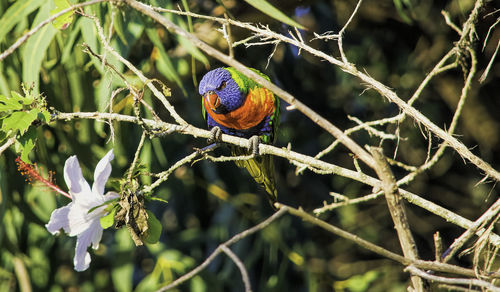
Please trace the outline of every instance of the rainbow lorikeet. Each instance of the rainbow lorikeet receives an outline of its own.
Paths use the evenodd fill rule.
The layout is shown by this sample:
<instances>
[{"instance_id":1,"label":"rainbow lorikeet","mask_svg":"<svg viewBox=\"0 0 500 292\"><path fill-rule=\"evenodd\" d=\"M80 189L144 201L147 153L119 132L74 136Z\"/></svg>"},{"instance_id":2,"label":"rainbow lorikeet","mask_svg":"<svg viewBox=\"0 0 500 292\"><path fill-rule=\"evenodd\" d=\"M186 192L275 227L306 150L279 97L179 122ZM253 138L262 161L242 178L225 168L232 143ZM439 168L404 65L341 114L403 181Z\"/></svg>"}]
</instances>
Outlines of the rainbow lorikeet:
<instances>
[{"instance_id":1,"label":"rainbow lorikeet","mask_svg":"<svg viewBox=\"0 0 500 292\"><path fill-rule=\"evenodd\" d=\"M202 96L202 112L215 139L222 133L250 139L250 146L248 150L233 146L231 148L232 155L240 155L257 154L258 143L262 142L269 144L274 142L279 122L279 99L269 90L261 86L232 67L214 69L205 74L199 85L199 92ZM234 161L238 166L246 168L257 183L263 186L268 194L271 205L276 202L277 192L275 184L273 157L269 155L256 155L253 159ZM251 69L269 81L270 78L257 70Z\"/></svg>"}]
</instances>

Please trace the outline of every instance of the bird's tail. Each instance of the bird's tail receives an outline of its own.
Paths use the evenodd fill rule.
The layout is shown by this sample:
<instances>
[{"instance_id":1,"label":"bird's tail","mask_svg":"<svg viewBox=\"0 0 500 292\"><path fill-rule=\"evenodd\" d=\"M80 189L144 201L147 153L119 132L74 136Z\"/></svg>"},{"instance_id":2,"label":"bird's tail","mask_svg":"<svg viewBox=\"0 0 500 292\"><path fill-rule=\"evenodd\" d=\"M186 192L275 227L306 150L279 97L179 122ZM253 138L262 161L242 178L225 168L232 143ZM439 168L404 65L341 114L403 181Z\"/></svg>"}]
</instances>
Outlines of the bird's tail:
<instances>
[{"instance_id":1,"label":"bird's tail","mask_svg":"<svg viewBox=\"0 0 500 292\"><path fill-rule=\"evenodd\" d=\"M277 199L277 192L275 182L275 174L273 158L271 155L260 155L252 159L246 160L241 160L235 161L236 165L242 168L246 168L255 181L261 185L265 189L268 194L268 198L271 205L274 209L274 204ZM238 147L232 147L232 153L234 156L249 155L250 153L246 149Z\"/></svg>"}]
</instances>

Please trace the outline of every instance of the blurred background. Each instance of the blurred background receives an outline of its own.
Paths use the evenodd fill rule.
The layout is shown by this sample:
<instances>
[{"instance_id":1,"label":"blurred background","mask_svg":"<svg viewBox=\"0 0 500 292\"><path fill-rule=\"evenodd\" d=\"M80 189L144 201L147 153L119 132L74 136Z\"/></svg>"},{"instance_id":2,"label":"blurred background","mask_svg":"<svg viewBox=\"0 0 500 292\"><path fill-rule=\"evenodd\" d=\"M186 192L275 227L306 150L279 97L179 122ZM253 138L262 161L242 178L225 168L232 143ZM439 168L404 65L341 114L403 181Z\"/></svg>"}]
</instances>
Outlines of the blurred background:
<instances>
[{"instance_id":1,"label":"blurred background","mask_svg":"<svg viewBox=\"0 0 500 292\"><path fill-rule=\"evenodd\" d=\"M73 270L75 238L50 235L44 227L54 209L69 203L67 199L40 185L27 183L17 169L15 148L11 147L0 158L0 291L19 291L25 284L35 291L150 291L183 275L198 265L222 242L269 217L273 212L264 193L247 173L232 163L199 162L181 167L154 193L169 203L151 201L146 206L162 222L163 230L159 244L136 247L125 228L105 230L99 249L91 251L92 263L87 271L79 273ZM287 214L265 229L231 247L247 267L254 291L405 291L409 278L401 265L381 257ZM346 32L343 45L349 61L408 100L426 75L460 37L446 23L440 11L445 10L460 28L474 5L472 0L431 1L421 0L369 1L365 0ZM10 96L11 91L21 92L21 82L34 85L34 92L45 95L48 106L62 112L108 111L110 93L122 84L118 77L82 51L82 43L87 43L96 53L103 54L92 20L77 15L73 23L63 32L48 26L39 44L30 40L0 64L0 94ZM281 45L237 46L234 51L237 60L268 75L271 80L340 128L346 129L356 125L348 116L370 121L398 115L399 109L338 68L292 46ZM224 65L198 51L193 45L131 9L101 4L85 8L84 12L97 15L107 32L112 23L112 45L148 77L159 79L171 89L170 100L180 115L194 126L205 128L197 86L200 79L207 71ZM113 179L121 178L131 163L143 130L135 124L114 123L114 141L110 139L110 125L92 120L57 121L38 127L36 147L30 158L45 174L52 170L57 183L64 189L63 166L68 156L77 155L86 178L91 182L96 164L109 149L114 148ZM483 85L477 82L494 53L500 34L498 26L490 32L488 42L483 46L488 31L500 15L498 3L491 1L482 10L476 27L478 71L456 132L459 139L496 169L500 169L500 68L496 61ZM415 179L406 189L473 221L480 216L499 195L494 183L476 184L484 177L478 169L449 149L435 166ZM297 176L295 167L282 158L275 158L279 201L309 211L333 201L330 191L354 198L371 193L370 187L342 177L304 172ZM339 53L336 41L311 40L314 33L338 32L354 10L357 1L269 1L307 29L300 31L307 44L337 57ZM347 206L322 214L320 218L392 251L400 253L399 243L384 198ZM201 14L222 17L268 25L272 30L287 35L292 28L266 15L243 1L152 0L147 2L158 7L187 10ZM446 129L451 121L464 81L464 73L458 68L434 78L414 106L439 126ZM276 144L313 157L335 140L331 136L299 112L285 110L286 104L282 104L282 121ZM146 172L159 173L198 148L206 145L206 140L173 133L163 137L147 139L139 158ZM407 204L410 223L422 259L434 260L433 234L439 230L446 248L464 230L416 206ZM177 291L244 291L239 270L228 257L221 255L202 272L181 287ZM420 165L426 161L428 143L421 126L407 118L400 126L401 142L387 140L382 143L386 155L392 158L397 148L396 159L411 165ZM31 9L7 23L0 33L0 51L7 49L17 38L49 16L52 1L29 0ZM229 51L218 24L208 20L165 14L171 20L223 52ZM352 154L344 147L340 146L322 159L339 166L354 169ZM113 100L113 112L133 115L133 98L125 90ZM140 88L142 83L132 73L108 54L109 62ZM380 139L358 131L352 137L361 145L379 145ZM174 121L146 90L144 96L164 121ZM233 42L252 36L250 32L232 26ZM12 7L22 1L0 0L0 18ZM451 261L467 267L471 266L471 256L464 256ZM387 125L378 129L394 134L397 125ZM436 151L441 141L432 137L432 150ZM393 168L398 179L407 174L399 168ZM154 179L143 175L142 184L150 184ZM229 155L228 148L220 148L215 153ZM106 189L111 191L115 185L111 180ZM152 114L143 110L144 117L150 118Z\"/></svg>"}]
</instances>

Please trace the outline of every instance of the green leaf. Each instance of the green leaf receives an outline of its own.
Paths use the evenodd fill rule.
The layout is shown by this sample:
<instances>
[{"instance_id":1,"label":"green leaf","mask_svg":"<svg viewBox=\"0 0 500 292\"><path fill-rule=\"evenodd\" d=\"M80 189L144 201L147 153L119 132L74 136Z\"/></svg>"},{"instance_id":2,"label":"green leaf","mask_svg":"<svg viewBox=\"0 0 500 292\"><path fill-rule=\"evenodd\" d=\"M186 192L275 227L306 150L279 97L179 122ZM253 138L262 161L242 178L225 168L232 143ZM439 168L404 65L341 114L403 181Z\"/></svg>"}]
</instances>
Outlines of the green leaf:
<instances>
[{"instance_id":1,"label":"green leaf","mask_svg":"<svg viewBox=\"0 0 500 292\"><path fill-rule=\"evenodd\" d=\"M34 83L34 89L33 94L37 95L39 84L39 75L43 60L44 60L47 49L55 35L57 31L53 26L46 25L31 37L26 44L22 55L23 61L23 66L22 70L23 74L23 82L26 84L30 84ZM51 2L46 2L38 12L32 25L33 28L41 22L49 18L49 11Z\"/></svg>"},{"instance_id":2,"label":"green leaf","mask_svg":"<svg viewBox=\"0 0 500 292\"><path fill-rule=\"evenodd\" d=\"M37 136L36 135L36 128L32 127L22 136L18 139L18 141L21 147L21 160L27 163L31 163L28 156L34 148L35 146Z\"/></svg>"},{"instance_id":3,"label":"green leaf","mask_svg":"<svg viewBox=\"0 0 500 292\"><path fill-rule=\"evenodd\" d=\"M80 20L83 18L79 18L75 23L70 32L69 37L66 38L64 42L65 43L61 59L61 63L65 64L69 61L72 63L68 65L71 66L78 66L73 63L76 61L75 58L74 50L76 38L80 36L81 28L82 21Z\"/></svg>"},{"instance_id":4,"label":"green leaf","mask_svg":"<svg viewBox=\"0 0 500 292\"><path fill-rule=\"evenodd\" d=\"M2 95L0 95L0 112L4 111L17 110L21 110L22 108L21 100L20 99L16 99L13 95L11 98L8 98Z\"/></svg>"},{"instance_id":5,"label":"green leaf","mask_svg":"<svg viewBox=\"0 0 500 292\"><path fill-rule=\"evenodd\" d=\"M29 92L25 92L26 96L22 96L22 95L14 91L11 91L11 97L16 99L20 101L25 105L30 105L34 102L34 98L33 97Z\"/></svg>"},{"instance_id":6,"label":"green leaf","mask_svg":"<svg viewBox=\"0 0 500 292\"><path fill-rule=\"evenodd\" d=\"M41 121L45 123L49 123L51 118L51 114L46 110L41 110L43 111L39 112L37 118Z\"/></svg>"},{"instance_id":7,"label":"green leaf","mask_svg":"<svg viewBox=\"0 0 500 292\"><path fill-rule=\"evenodd\" d=\"M188 40L185 38L181 36L177 35L177 39L181 47L187 50L189 54L190 54L196 59L201 62L206 66L208 67L209 66L209 62L206 56L194 45Z\"/></svg>"},{"instance_id":8,"label":"green leaf","mask_svg":"<svg viewBox=\"0 0 500 292\"><path fill-rule=\"evenodd\" d=\"M114 290L119 292L123 292L132 291L133 284L132 281L133 277L134 267L131 263L126 263L128 264L123 264L115 266L111 271L111 274L114 286Z\"/></svg>"},{"instance_id":9,"label":"green leaf","mask_svg":"<svg viewBox=\"0 0 500 292\"><path fill-rule=\"evenodd\" d=\"M202 277L198 276L195 276L190 282L190 291L196 292L200 292L209 291L209 290L206 283L205 282Z\"/></svg>"},{"instance_id":10,"label":"green leaf","mask_svg":"<svg viewBox=\"0 0 500 292\"><path fill-rule=\"evenodd\" d=\"M292 26L302 29L304 29L304 27L296 22L292 19L287 16L268 2L265 0L245 0L248 4L252 5L255 8L275 19Z\"/></svg>"},{"instance_id":11,"label":"green leaf","mask_svg":"<svg viewBox=\"0 0 500 292\"><path fill-rule=\"evenodd\" d=\"M156 28L146 28L146 34L150 40L158 50L159 54L159 57L156 62L158 71L164 75L168 80L173 81L180 87L182 91L186 94L186 92L180 77L174 67L170 58L167 53L159 36Z\"/></svg>"},{"instance_id":12,"label":"green leaf","mask_svg":"<svg viewBox=\"0 0 500 292\"><path fill-rule=\"evenodd\" d=\"M9 116L4 119L2 125L2 130L7 133L10 129L14 131L19 130L21 135L23 135L29 127L34 120L38 117L40 110L35 108L27 112L21 111L23 112L14 112Z\"/></svg>"},{"instance_id":13,"label":"green leaf","mask_svg":"<svg viewBox=\"0 0 500 292\"><path fill-rule=\"evenodd\" d=\"M408 24L412 24L412 19L411 19L409 14L411 14L413 9L412 4L410 0L393 0L393 1L398 13L402 20Z\"/></svg>"},{"instance_id":14,"label":"green leaf","mask_svg":"<svg viewBox=\"0 0 500 292\"><path fill-rule=\"evenodd\" d=\"M115 12L117 13L113 13L114 17L113 26L117 35L123 43L123 44L128 45L128 43L124 32L122 15L123 14L118 11ZM117 7L113 6L112 5L112 9L114 9L118 10Z\"/></svg>"},{"instance_id":15,"label":"green leaf","mask_svg":"<svg viewBox=\"0 0 500 292\"><path fill-rule=\"evenodd\" d=\"M151 211L147 210L146 210L148 217L147 224L148 222L148 236L143 240L147 243L153 244L158 242L160 238L162 229L162 226L160 222Z\"/></svg>"},{"instance_id":16,"label":"green leaf","mask_svg":"<svg viewBox=\"0 0 500 292\"><path fill-rule=\"evenodd\" d=\"M1 44L7 34L14 26L20 22L30 13L35 10L47 0L26 0L24 1L17 1L11 6L7 9L0 19L1 26L0 27L0 42Z\"/></svg>"},{"instance_id":17,"label":"green leaf","mask_svg":"<svg viewBox=\"0 0 500 292\"><path fill-rule=\"evenodd\" d=\"M113 226L114 222L114 217L118 208L114 207L112 209L107 215L100 218L100 223L102 228L105 229L109 228L109 227Z\"/></svg>"},{"instance_id":18,"label":"green leaf","mask_svg":"<svg viewBox=\"0 0 500 292\"><path fill-rule=\"evenodd\" d=\"M63 30L67 28L72 22L74 17L73 18L74 12L72 11L68 11L70 12L65 13L54 20L52 24L57 29ZM50 15L54 15L67 8L71 7L71 3L67 0L54 0L54 2L56 6L56 8L50 11Z\"/></svg>"},{"instance_id":19,"label":"green leaf","mask_svg":"<svg viewBox=\"0 0 500 292\"><path fill-rule=\"evenodd\" d=\"M166 204L168 204L168 201L162 198L158 197L151 196L150 199L154 201L158 201L162 202Z\"/></svg>"}]
</instances>

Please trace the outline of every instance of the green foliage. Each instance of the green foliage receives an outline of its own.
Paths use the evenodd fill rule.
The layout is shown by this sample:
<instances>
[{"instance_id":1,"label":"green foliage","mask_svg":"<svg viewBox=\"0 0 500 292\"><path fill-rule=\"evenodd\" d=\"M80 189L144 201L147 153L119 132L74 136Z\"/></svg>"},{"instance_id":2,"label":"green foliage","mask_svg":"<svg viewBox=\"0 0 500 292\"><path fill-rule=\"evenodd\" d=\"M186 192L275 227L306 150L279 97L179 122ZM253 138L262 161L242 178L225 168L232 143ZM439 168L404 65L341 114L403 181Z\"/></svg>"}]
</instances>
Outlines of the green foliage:
<instances>
[{"instance_id":1,"label":"green foliage","mask_svg":"<svg viewBox=\"0 0 500 292\"><path fill-rule=\"evenodd\" d=\"M19 138L16 145L16 149L19 154L20 151L21 155L21 159L25 162L30 162L28 156L30 152L34 149L37 137L37 133L35 128L31 127L26 133Z\"/></svg>"},{"instance_id":2,"label":"green foliage","mask_svg":"<svg viewBox=\"0 0 500 292\"><path fill-rule=\"evenodd\" d=\"M36 126L32 126L36 120L40 123L48 123L50 119L50 114L45 108L45 101L43 97L39 96L35 98L29 90L24 90L25 96L13 91L11 93L11 97L7 97L0 95L0 120L1 124L0 133L1 140L10 137L17 137L16 152L21 154L21 159L25 162L29 162L28 154L34 149L37 137Z\"/></svg>"},{"instance_id":3,"label":"green foliage","mask_svg":"<svg viewBox=\"0 0 500 292\"><path fill-rule=\"evenodd\" d=\"M246 2L259 10L264 13L278 20L291 26L298 27L296 28L304 29L304 27L292 19L287 16L282 12L269 3L268 1L264 0L245 0L245 3Z\"/></svg>"},{"instance_id":4,"label":"green foliage","mask_svg":"<svg viewBox=\"0 0 500 292\"><path fill-rule=\"evenodd\" d=\"M57 30L51 25L46 25L31 37L28 40L23 49L22 60L23 58L22 79L25 84L34 84L34 92L36 95L39 91L39 77L43 61L48 48L56 34ZM44 5L43 4L39 10L30 28L36 27L41 22L50 17L50 9L53 4L51 1L46 1Z\"/></svg>"},{"instance_id":5,"label":"green foliage","mask_svg":"<svg viewBox=\"0 0 500 292\"><path fill-rule=\"evenodd\" d=\"M20 22L24 20L25 17L33 11L39 8L46 0L27 0L25 1L17 1L5 11L0 19L1 26L0 27L0 43L5 43L5 38L9 31L16 25Z\"/></svg>"},{"instance_id":6,"label":"green foliage","mask_svg":"<svg viewBox=\"0 0 500 292\"><path fill-rule=\"evenodd\" d=\"M160 238L162 230L162 226L160 222L151 211L147 210L148 220L147 218L148 228L147 232L148 234L146 238L145 237L145 242L150 244L154 244L158 242Z\"/></svg>"},{"instance_id":7,"label":"green foliage","mask_svg":"<svg viewBox=\"0 0 500 292\"><path fill-rule=\"evenodd\" d=\"M340 291L348 289L348 291L357 292L367 291L375 280L379 279L379 272L371 270L364 274L356 275L346 280L337 282L334 287L336 291Z\"/></svg>"},{"instance_id":8,"label":"green foliage","mask_svg":"<svg viewBox=\"0 0 500 292\"><path fill-rule=\"evenodd\" d=\"M72 22L74 18L74 13L73 11L69 11L58 17L54 20L53 25L56 29L58 29L62 30L67 28ZM55 15L63 10L71 7L71 3L67 0L54 0L54 2L56 6L56 8L50 11L50 15Z\"/></svg>"},{"instance_id":9,"label":"green foliage","mask_svg":"<svg viewBox=\"0 0 500 292\"><path fill-rule=\"evenodd\" d=\"M6 133L10 133L10 131L19 132L22 136L34 120L38 117L38 113L41 112L37 109L32 109L26 112L21 112L17 111L12 113L7 117L3 119L2 127L2 131Z\"/></svg>"},{"instance_id":10,"label":"green foliage","mask_svg":"<svg viewBox=\"0 0 500 292\"><path fill-rule=\"evenodd\" d=\"M113 206L112 207L110 211L109 211L107 215L100 218L100 223L102 228L105 229L109 228L109 227L113 226L114 222L114 217L117 211L117 207Z\"/></svg>"}]
</instances>

